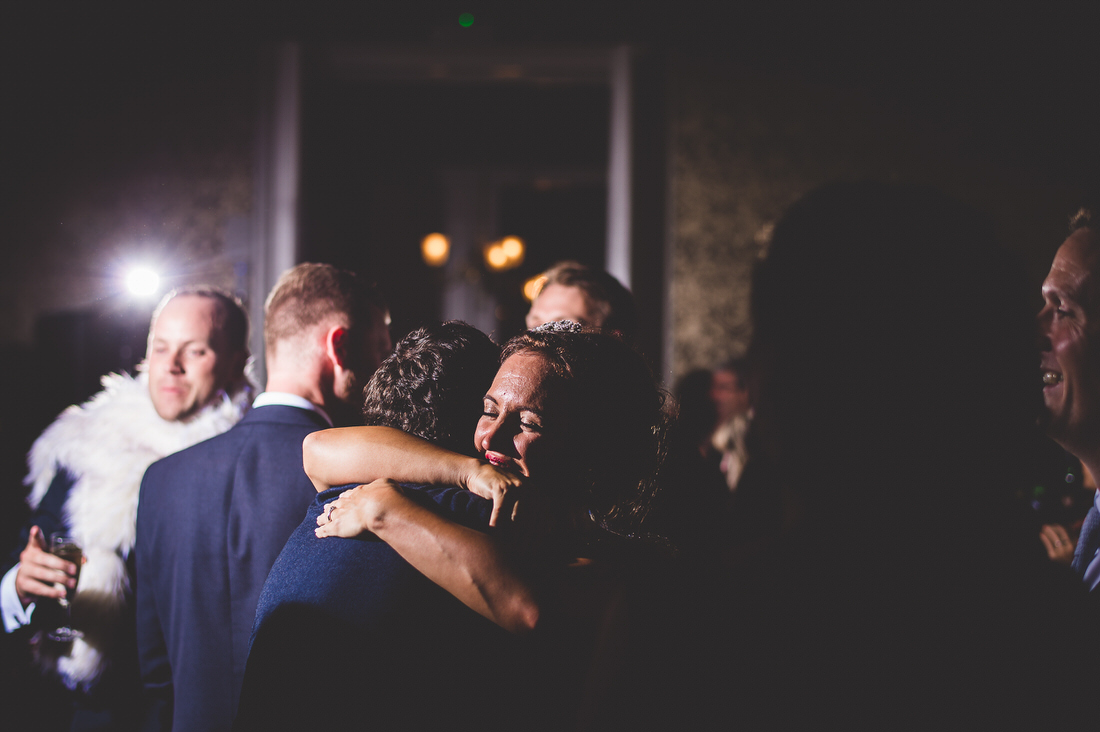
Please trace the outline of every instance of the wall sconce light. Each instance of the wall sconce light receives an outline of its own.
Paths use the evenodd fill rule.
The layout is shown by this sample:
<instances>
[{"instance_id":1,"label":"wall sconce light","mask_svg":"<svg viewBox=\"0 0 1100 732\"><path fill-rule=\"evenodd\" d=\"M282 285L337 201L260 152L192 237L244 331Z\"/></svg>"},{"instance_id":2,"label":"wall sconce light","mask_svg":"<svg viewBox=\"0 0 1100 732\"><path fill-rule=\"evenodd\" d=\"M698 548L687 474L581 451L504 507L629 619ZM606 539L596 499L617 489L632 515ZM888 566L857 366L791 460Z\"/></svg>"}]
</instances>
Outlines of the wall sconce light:
<instances>
[{"instance_id":1,"label":"wall sconce light","mask_svg":"<svg viewBox=\"0 0 1100 732\"><path fill-rule=\"evenodd\" d=\"M450 244L449 240L445 235L438 233L432 233L424 237L421 243L422 256L425 262L430 266L435 267L439 267L445 264L449 258L450 248Z\"/></svg>"},{"instance_id":2,"label":"wall sconce light","mask_svg":"<svg viewBox=\"0 0 1100 732\"><path fill-rule=\"evenodd\" d=\"M486 264L491 270L500 271L514 268L522 263L525 255L525 245L519 237L510 236L488 245L484 248L484 256Z\"/></svg>"}]
</instances>

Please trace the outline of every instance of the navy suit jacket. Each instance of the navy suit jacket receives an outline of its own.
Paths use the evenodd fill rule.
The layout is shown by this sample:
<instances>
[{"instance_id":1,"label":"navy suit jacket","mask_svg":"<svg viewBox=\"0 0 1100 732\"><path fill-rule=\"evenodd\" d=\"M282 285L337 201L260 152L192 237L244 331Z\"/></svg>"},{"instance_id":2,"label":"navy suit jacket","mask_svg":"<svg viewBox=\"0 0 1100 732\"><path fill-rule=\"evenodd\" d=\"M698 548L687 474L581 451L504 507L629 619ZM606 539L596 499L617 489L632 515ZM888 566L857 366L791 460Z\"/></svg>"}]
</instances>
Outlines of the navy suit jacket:
<instances>
[{"instance_id":1,"label":"navy suit jacket","mask_svg":"<svg viewBox=\"0 0 1100 732\"><path fill-rule=\"evenodd\" d=\"M353 539L315 537L316 518L344 489L334 488L320 493L272 568L259 603L254 634L235 730L311 728L321 723L328 728L429 729L441 724L452 729L465 726L479 716L499 711L484 690L501 682L489 669L498 669L510 642L506 633L424 577L386 544L369 535ZM473 529L487 530L491 503L455 487L409 487L408 496L446 517Z\"/></svg>"},{"instance_id":2,"label":"navy suit jacket","mask_svg":"<svg viewBox=\"0 0 1100 732\"><path fill-rule=\"evenodd\" d=\"M135 550L138 645L143 685L148 695L167 702L160 727L178 732L229 730L235 715L257 601L268 571L317 492L302 469L302 442L307 434L328 426L318 413L294 407L271 405L255 408L228 432L151 464L144 477L139 501Z\"/></svg>"}]
</instances>

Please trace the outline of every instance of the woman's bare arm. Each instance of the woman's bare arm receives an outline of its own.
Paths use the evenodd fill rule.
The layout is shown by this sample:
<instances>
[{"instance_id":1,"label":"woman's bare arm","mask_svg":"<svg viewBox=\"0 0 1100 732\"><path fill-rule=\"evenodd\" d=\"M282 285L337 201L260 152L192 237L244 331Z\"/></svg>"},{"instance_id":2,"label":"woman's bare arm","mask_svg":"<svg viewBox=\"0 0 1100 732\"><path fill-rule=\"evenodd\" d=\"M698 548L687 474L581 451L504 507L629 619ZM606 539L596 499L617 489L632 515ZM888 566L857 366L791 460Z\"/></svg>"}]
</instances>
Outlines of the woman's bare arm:
<instances>
[{"instance_id":1,"label":"woman's bare arm","mask_svg":"<svg viewBox=\"0 0 1100 732\"><path fill-rule=\"evenodd\" d=\"M338 485L369 482L384 477L403 482L461 485L482 463L477 459L455 453L397 429L378 426L361 426L322 430L308 435L303 443L303 456L305 471L319 491Z\"/></svg>"},{"instance_id":2,"label":"woman's bare arm","mask_svg":"<svg viewBox=\"0 0 1100 732\"><path fill-rule=\"evenodd\" d=\"M523 633L533 630L538 622L539 608L530 586L514 572L503 551L492 537L452 522L421 506L403 494L401 487L389 480L379 480L347 491L329 505L330 509L318 517L317 536L355 537L367 530L387 543L416 569L475 611L510 632Z\"/></svg>"},{"instance_id":3,"label":"woman's bare arm","mask_svg":"<svg viewBox=\"0 0 1100 732\"><path fill-rule=\"evenodd\" d=\"M525 479L502 471L478 459L456 453L397 429L379 426L361 426L323 430L309 434L303 444L303 459L305 471L319 492L333 486L355 483L363 484L382 478L401 482L459 486L494 502L490 525L496 525L499 514L514 516L517 501Z\"/></svg>"}]
</instances>

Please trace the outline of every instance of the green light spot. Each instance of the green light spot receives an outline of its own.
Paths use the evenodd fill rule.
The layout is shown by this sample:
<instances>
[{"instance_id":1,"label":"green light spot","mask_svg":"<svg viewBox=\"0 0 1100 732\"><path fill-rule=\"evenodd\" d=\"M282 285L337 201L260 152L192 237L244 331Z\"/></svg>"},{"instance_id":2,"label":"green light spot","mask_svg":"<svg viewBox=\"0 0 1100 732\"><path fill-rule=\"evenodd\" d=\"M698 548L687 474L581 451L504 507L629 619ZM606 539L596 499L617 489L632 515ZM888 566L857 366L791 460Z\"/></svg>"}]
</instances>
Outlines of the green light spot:
<instances>
[{"instance_id":1,"label":"green light spot","mask_svg":"<svg viewBox=\"0 0 1100 732\"><path fill-rule=\"evenodd\" d=\"M462 27L467 28L473 25L474 21L474 16L470 13L462 13L459 18L459 23Z\"/></svg>"}]
</instances>

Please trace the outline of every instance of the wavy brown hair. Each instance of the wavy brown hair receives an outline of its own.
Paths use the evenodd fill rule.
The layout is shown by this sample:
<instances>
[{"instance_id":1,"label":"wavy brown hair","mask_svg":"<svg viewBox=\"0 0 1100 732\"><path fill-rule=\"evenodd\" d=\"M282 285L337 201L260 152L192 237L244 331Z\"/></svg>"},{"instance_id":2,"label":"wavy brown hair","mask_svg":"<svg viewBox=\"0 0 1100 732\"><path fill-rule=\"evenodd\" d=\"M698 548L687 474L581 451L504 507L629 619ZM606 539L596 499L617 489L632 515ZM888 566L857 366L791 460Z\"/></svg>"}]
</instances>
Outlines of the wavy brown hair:
<instances>
[{"instance_id":1,"label":"wavy brown hair","mask_svg":"<svg viewBox=\"0 0 1100 732\"><path fill-rule=\"evenodd\" d=\"M553 323L514 337L503 348L502 361L516 354L537 354L546 359L562 387L562 402L569 420L572 466L580 501L596 518L619 530L634 529L645 515L655 488L657 471L663 459L667 426L665 392L658 386L648 365L638 352L615 335L588 329L569 329Z\"/></svg>"}]
</instances>

